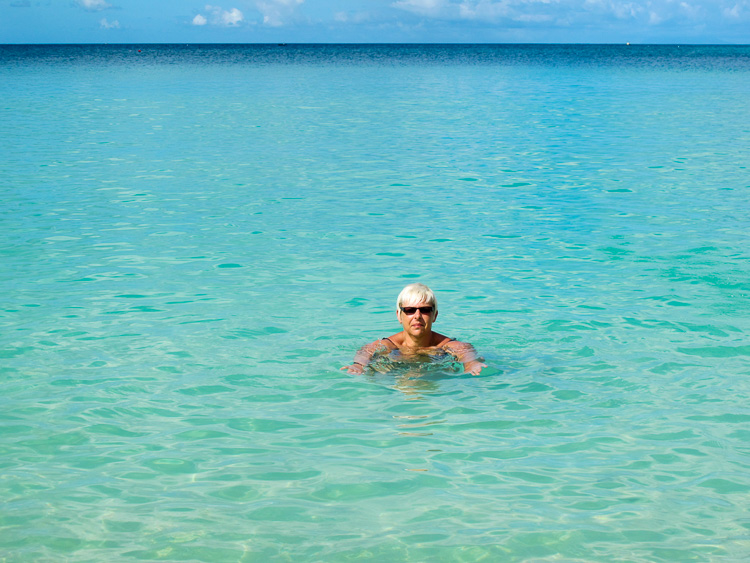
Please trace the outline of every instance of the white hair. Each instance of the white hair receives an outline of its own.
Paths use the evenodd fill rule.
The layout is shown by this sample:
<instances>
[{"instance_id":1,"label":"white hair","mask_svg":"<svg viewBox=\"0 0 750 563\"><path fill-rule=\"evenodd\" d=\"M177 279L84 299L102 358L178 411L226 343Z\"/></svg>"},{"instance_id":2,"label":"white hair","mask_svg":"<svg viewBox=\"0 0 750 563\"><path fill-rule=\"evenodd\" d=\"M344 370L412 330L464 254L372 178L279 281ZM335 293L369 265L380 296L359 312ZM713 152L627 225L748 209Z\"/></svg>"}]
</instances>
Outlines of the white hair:
<instances>
[{"instance_id":1,"label":"white hair","mask_svg":"<svg viewBox=\"0 0 750 563\"><path fill-rule=\"evenodd\" d=\"M415 283L406 286L400 293L397 299L397 313L405 303L413 304L420 303L426 303L434 307L434 312L437 312L437 300L431 289L425 285L420 283Z\"/></svg>"}]
</instances>

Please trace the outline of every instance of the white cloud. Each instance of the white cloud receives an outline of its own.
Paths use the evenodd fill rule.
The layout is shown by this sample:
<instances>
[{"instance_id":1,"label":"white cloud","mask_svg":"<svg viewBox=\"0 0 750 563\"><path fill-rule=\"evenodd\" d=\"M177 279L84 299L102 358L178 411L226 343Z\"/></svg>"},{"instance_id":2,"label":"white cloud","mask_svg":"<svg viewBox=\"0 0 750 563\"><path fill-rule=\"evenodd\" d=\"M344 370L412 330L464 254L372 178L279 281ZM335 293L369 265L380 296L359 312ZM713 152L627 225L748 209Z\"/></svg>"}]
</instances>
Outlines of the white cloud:
<instances>
[{"instance_id":1,"label":"white cloud","mask_svg":"<svg viewBox=\"0 0 750 563\"><path fill-rule=\"evenodd\" d=\"M393 3L393 6L416 14L429 17L440 18L448 16L450 11L455 13L459 7L448 0L401 0ZM468 9L463 2L460 7L460 10Z\"/></svg>"},{"instance_id":2,"label":"white cloud","mask_svg":"<svg viewBox=\"0 0 750 563\"><path fill-rule=\"evenodd\" d=\"M586 0L584 4L584 12L588 12L588 7L592 8L590 11L594 13L605 14L610 14L621 20L634 19L647 12L645 8L637 2L623 2L616 0L611 0L594 2L590 0Z\"/></svg>"},{"instance_id":3,"label":"white cloud","mask_svg":"<svg viewBox=\"0 0 750 563\"><path fill-rule=\"evenodd\" d=\"M722 15L726 18L732 20L742 20L750 17L750 0L740 0L736 2L723 2L724 6L722 9Z\"/></svg>"},{"instance_id":4,"label":"white cloud","mask_svg":"<svg viewBox=\"0 0 750 563\"><path fill-rule=\"evenodd\" d=\"M657 25L663 22L664 18L660 15L653 11L652 10L649 14L649 18L648 23L651 25Z\"/></svg>"},{"instance_id":5,"label":"white cloud","mask_svg":"<svg viewBox=\"0 0 750 563\"><path fill-rule=\"evenodd\" d=\"M740 19L747 13L750 0L531 0L391 0L391 7L423 18L457 22L466 21L493 23L513 22L532 25L553 22L597 22L602 26L615 21L655 25L680 25L703 22L711 18Z\"/></svg>"},{"instance_id":6,"label":"white cloud","mask_svg":"<svg viewBox=\"0 0 750 563\"><path fill-rule=\"evenodd\" d=\"M472 2L466 1L462 2L460 11L462 18L473 20L485 20L492 21L502 17L512 17L512 7L506 2L494 2L481 0L478 2Z\"/></svg>"},{"instance_id":7,"label":"white cloud","mask_svg":"<svg viewBox=\"0 0 750 563\"><path fill-rule=\"evenodd\" d=\"M555 7L565 0L397 0L392 6L424 17L451 20L468 20L493 22L505 18L520 21L546 21L552 19L555 10L559 11ZM585 0L592 2L599 3L603 0Z\"/></svg>"},{"instance_id":8,"label":"white cloud","mask_svg":"<svg viewBox=\"0 0 750 563\"><path fill-rule=\"evenodd\" d=\"M696 19L700 18L702 9L699 5L692 4L685 2L680 2L680 8L683 12L685 14L691 19Z\"/></svg>"},{"instance_id":9,"label":"white cloud","mask_svg":"<svg viewBox=\"0 0 750 563\"><path fill-rule=\"evenodd\" d=\"M302 4L305 0L261 0L256 2L257 9L262 13L264 25L276 27L285 25L294 15L295 8Z\"/></svg>"},{"instance_id":10,"label":"white cloud","mask_svg":"<svg viewBox=\"0 0 750 563\"><path fill-rule=\"evenodd\" d=\"M100 28L105 29L116 29L120 28L120 25L118 20L113 20L115 21L109 22L106 18L102 18L100 21Z\"/></svg>"},{"instance_id":11,"label":"white cloud","mask_svg":"<svg viewBox=\"0 0 750 563\"><path fill-rule=\"evenodd\" d=\"M353 13L343 12L338 12L334 14L334 21L341 23L349 23L358 24L367 22L372 19L372 15L368 12L357 12Z\"/></svg>"},{"instance_id":12,"label":"white cloud","mask_svg":"<svg viewBox=\"0 0 750 563\"><path fill-rule=\"evenodd\" d=\"M78 5L84 9L88 11L99 11L107 9L113 6L104 0L77 0Z\"/></svg>"},{"instance_id":13,"label":"white cloud","mask_svg":"<svg viewBox=\"0 0 750 563\"><path fill-rule=\"evenodd\" d=\"M208 17L198 13L192 20L192 24L198 26L203 26L209 24L216 26L227 27L238 27L244 20L244 15L239 9L233 8L226 10L218 6L206 5L205 7Z\"/></svg>"},{"instance_id":14,"label":"white cloud","mask_svg":"<svg viewBox=\"0 0 750 563\"><path fill-rule=\"evenodd\" d=\"M235 26L242 22L244 18L243 14L238 8L233 8L228 11L221 11L219 16L219 20L223 26Z\"/></svg>"},{"instance_id":15,"label":"white cloud","mask_svg":"<svg viewBox=\"0 0 750 563\"><path fill-rule=\"evenodd\" d=\"M709 20L718 18L731 19L739 16L744 6L746 11L750 5L750 1L746 0L630 0L585 0L582 5L582 13L589 13L597 15L603 15L610 14L621 20L637 19L653 25L657 25L669 22L694 22L703 23Z\"/></svg>"}]
</instances>

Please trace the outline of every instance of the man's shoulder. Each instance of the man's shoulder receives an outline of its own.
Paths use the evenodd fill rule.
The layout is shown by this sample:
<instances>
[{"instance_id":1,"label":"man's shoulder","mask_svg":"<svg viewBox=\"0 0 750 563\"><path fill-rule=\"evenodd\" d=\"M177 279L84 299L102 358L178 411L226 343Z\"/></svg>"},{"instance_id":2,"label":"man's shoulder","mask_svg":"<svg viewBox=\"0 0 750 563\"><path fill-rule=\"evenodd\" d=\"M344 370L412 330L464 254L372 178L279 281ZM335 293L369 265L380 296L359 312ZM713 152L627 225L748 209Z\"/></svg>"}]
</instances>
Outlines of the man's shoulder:
<instances>
[{"instance_id":1,"label":"man's shoulder","mask_svg":"<svg viewBox=\"0 0 750 563\"><path fill-rule=\"evenodd\" d=\"M435 346L442 347L448 346L456 341L449 337L445 335L438 333L433 333L433 341Z\"/></svg>"},{"instance_id":2,"label":"man's shoulder","mask_svg":"<svg viewBox=\"0 0 750 563\"><path fill-rule=\"evenodd\" d=\"M397 347L403 344L403 335L400 333L396 333L396 334L383 338L378 341L380 344L390 347Z\"/></svg>"},{"instance_id":3,"label":"man's shoulder","mask_svg":"<svg viewBox=\"0 0 750 563\"><path fill-rule=\"evenodd\" d=\"M449 338L440 345L445 348L457 350L461 350L473 347L470 343L452 339Z\"/></svg>"}]
</instances>

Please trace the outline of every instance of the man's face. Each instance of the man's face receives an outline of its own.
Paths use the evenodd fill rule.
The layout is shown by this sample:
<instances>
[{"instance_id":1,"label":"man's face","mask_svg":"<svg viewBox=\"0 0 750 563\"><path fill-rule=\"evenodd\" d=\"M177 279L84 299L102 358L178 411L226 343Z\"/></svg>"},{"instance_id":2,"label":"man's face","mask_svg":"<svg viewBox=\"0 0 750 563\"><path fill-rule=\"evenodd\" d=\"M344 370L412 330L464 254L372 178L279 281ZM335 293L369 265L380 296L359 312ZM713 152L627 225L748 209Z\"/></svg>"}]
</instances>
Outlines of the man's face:
<instances>
[{"instance_id":1,"label":"man's face","mask_svg":"<svg viewBox=\"0 0 750 563\"><path fill-rule=\"evenodd\" d=\"M417 303L403 303L398 313L398 317L399 321L406 332L411 335L417 337L430 332L433 323L437 315L432 305L425 302L419 302ZM429 313L426 308L433 309Z\"/></svg>"}]
</instances>

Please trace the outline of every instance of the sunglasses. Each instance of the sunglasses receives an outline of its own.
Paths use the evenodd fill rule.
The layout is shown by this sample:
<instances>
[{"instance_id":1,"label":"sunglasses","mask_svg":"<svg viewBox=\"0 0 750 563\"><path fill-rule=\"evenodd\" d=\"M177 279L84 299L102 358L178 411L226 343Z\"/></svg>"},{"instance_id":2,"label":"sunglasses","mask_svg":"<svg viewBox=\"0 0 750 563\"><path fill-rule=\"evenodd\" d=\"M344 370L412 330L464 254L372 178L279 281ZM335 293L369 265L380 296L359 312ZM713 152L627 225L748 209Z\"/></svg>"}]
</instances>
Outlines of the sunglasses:
<instances>
[{"instance_id":1,"label":"sunglasses","mask_svg":"<svg viewBox=\"0 0 750 563\"><path fill-rule=\"evenodd\" d=\"M430 306L423 307L400 307L401 311L407 315L410 316L416 313L418 309L422 314L426 315L430 315L434 312L434 307Z\"/></svg>"}]
</instances>

